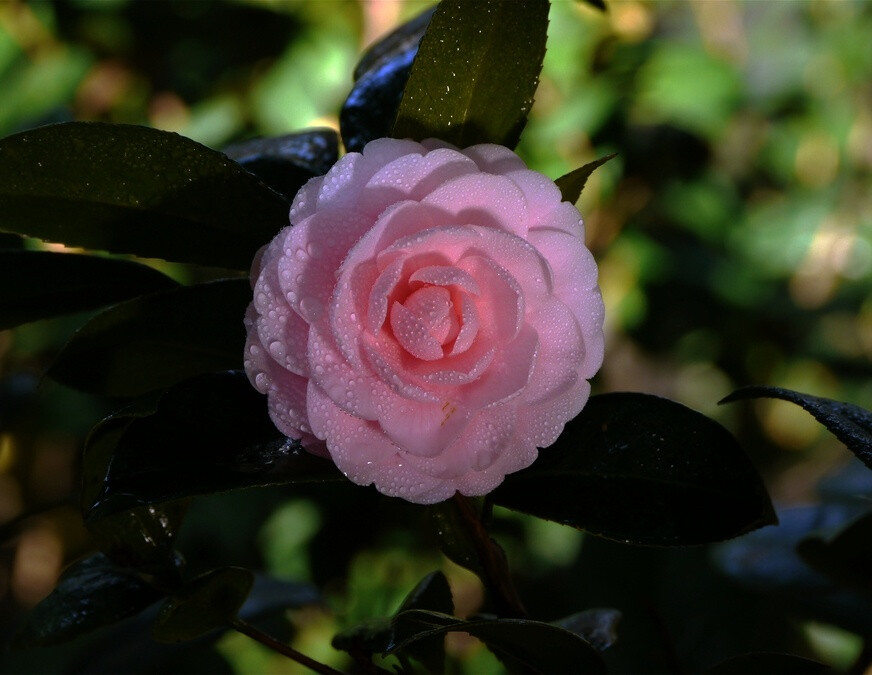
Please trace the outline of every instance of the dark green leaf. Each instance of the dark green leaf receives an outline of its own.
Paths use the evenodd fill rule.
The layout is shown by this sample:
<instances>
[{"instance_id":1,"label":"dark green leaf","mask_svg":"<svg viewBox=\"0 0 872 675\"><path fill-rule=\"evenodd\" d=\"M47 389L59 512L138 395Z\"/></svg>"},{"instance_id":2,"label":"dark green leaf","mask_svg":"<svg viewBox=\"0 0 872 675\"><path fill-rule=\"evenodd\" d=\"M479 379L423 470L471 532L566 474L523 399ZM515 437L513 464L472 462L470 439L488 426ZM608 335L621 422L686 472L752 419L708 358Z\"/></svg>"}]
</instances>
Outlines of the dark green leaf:
<instances>
[{"instance_id":1,"label":"dark green leaf","mask_svg":"<svg viewBox=\"0 0 872 675\"><path fill-rule=\"evenodd\" d=\"M453 562L473 572L482 579L486 576L473 536L462 517L454 500L448 500L427 507L427 511L440 546L442 553Z\"/></svg>"},{"instance_id":2,"label":"dark green leaf","mask_svg":"<svg viewBox=\"0 0 872 675\"><path fill-rule=\"evenodd\" d=\"M734 657L722 662L706 671L709 675L734 675L738 673L745 675L813 675L830 671L827 665L808 659L790 654L772 653L752 653Z\"/></svg>"},{"instance_id":3,"label":"dark green leaf","mask_svg":"<svg viewBox=\"0 0 872 675\"><path fill-rule=\"evenodd\" d=\"M48 371L50 376L64 384L84 391L115 396L134 396L169 385L196 374L241 367L245 334L242 318L251 299L251 291L247 279L230 279L178 288L133 299L114 306L95 316L73 335Z\"/></svg>"},{"instance_id":4,"label":"dark green leaf","mask_svg":"<svg viewBox=\"0 0 872 675\"><path fill-rule=\"evenodd\" d=\"M494 503L627 543L651 545L692 545L728 539L777 521L761 479L731 434L711 419L676 402L643 393L616 393L591 397L581 414L568 424L555 445L542 451L532 467L509 476L492 495Z\"/></svg>"},{"instance_id":5,"label":"dark green leaf","mask_svg":"<svg viewBox=\"0 0 872 675\"><path fill-rule=\"evenodd\" d=\"M52 593L36 606L15 638L16 646L21 647L56 644L73 638L137 613L161 598L162 594L147 583L133 571L118 567L101 554L97 554L74 564L64 572Z\"/></svg>"},{"instance_id":6,"label":"dark green leaf","mask_svg":"<svg viewBox=\"0 0 872 675\"><path fill-rule=\"evenodd\" d=\"M867 467L872 468L872 412L855 405L777 387L757 386L749 386L738 390L721 400L720 404L748 398L776 398L791 402L801 407L811 414L853 452Z\"/></svg>"},{"instance_id":7,"label":"dark green leaf","mask_svg":"<svg viewBox=\"0 0 872 675\"><path fill-rule=\"evenodd\" d=\"M336 132L331 129L312 129L304 132L275 137L255 139L232 145L223 149L224 153L289 201L292 201L296 193L310 178L325 174L338 159L338 140Z\"/></svg>"},{"instance_id":8,"label":"dark green leaf","mask_svg":"<svg viewBox=\"0 0 872 675\"><path fill-rule=\"evenodd\" d=\"M392 133L393 137L420 140L434 136L462 148L477 143L494 143L514 148L517 143L532 105L545 51L549 4L546 0L515 0L508 2L497 0L443 0L438 6L423 37L406 86Z\"/></svg>"},{"instance_id":9,"label":"dark green leaf","mask_svg":"<svg viewBox=\"0 0 872 675\"><path fill-rule=\"evenodd\" d=\"M574 204L577 202L590 175L598 168L615 157L617 153L614 153L588 163L562 176L555 181L556 185L560 189L563 200Z\"/></svg>"},{"instance_id":10,"label":"dark green leaf","mask_svg":"<svg viewBox=\"0 0 872 675\"><path fill-rule=\"evenodd\" d=\"M364 654L368 656L386 651L393 638L392 619L374 619L353 627L336 635L332 643L333 647L354 654ZM408 610L415 609L430 610L447 614L453 613L454 609L452 594L446 578L442 572L438 571L426 575L406 597L394 616ZM444 672L444 640L442 634L410 644L408 651L408 655L420 661L431 672Z\"/></svg>"},{"instance_id":11,"label":"dark green leaf","mask_svg":"<svg viewBox=\"0 0 872 675\"><path fill-rule=\"evenodd\" d=\"M855 587L872 592L872 532L872 512L868 512L850 524L830 538L822 536L812 536L799 542L797 552L804 561L844 586Z\"/></svg>"},{"instance_id":12,"label":"dark green leaf","mask_svg":"<svg viewBox=\"0 0 872 675\"><path fill-rule=\"evenodd\" d=\"M343 142L348 152L359 152L370 141L390 134L419 43L434 11L432 7L399 27L367 50L354 72L355 83L340 112L340 126Z\"/></svg>"},{"instance_id":13,"label":"dark green leaf","mask_svg":"<svg viewBox=\"0 0 872 675\"><path fill-rule=\"evenodd\" d=\"M163 585L172 586L178 583L184 564L184 559L173 547L187 508L187 502L183 501L154 506L144 506L121 512L88 523L88 528L100 549L116 564L137 569L152 576Z\"/></svg>"},{"instance_id":14,"label":"dark green leaf","mask_svg":"<svg viewBox=\"0 0 872 675\"><path fill-rule=\"evenodd\" d=\"M536 621L517 619L478 619L467 621L442 613L420 610L409 610L395 615L393 623L394 636L387 653L399 652L418 641L451 632L465 632L481 640L501 659L535 673L605 673L605 667L596 651L582 638L569 631L553 625Z\"/></svg>"},{"instance_id":15,"label":"dark green leaf","mask_svg":"<svg viewBox=\"0 0 872 675\"><path fill-rule=\"evenodd\" d=\"M551 623L581 637L600 653L616 642L617 638L617 627L622 615L617 609L590 609L563 618Z\"/></svg>"},{"instance_id":16,"label":"dark green leaf","mask_svg":"<svg viewBox=\"0 0 872 675\"><path fill-rule=\"evenodd\" d=\"M228 628L254 585L254 576L249 570L238 567L227 567L208 572L190 581L164 602L152 628L152 636L159 642L183 642L197 638L216 629Z\"/></svg>"},{"instance_id":17,"label":"dark green leaf","mask_svg":"<svg viewBox=\"0 0 872 675\"><path fill-rule=\"evenodd\" d=\"M149 267L130 261L81 255L21 250L0 250L0 330L32 321L69 313L93 309L142 294L168 289L178 286L173 280Z\"/></svg>"},{"instance_id":18,"label":"dark green leaf","mask_svg":"<svg viewBox=\"0 0 872 675\"><path fill-rule=\"evenodd\" d=\"M137 126L73 122L36 128L0 140L0 229L76 246L236 269L248 269L257 250L288 223L288 202L222 154L176 134Z\"/></svg>"},{"instance_id":19,"label":"dark green leaf","mask_svg":"<svg viewBox=\"0 0 872 675\"><path fill-rule=\"evenodd\" d=\"M122 414L109 418L93 430L86 444L84 474L93 477L90 482L99 486L99 492L86 507L89 521L142 505L159 503L196 495L264 485L300 482L346 481L331 462L305 452L297 441L290 441L278 432L267 414L266 399L252 388L244 374L236 372L204 375L182 382L165 393L154 415L140 418L135 416L125 423ZM90 463L95 446L103 444L111 450L108 468L96 459Z\"/></svg>"}]
</instances>

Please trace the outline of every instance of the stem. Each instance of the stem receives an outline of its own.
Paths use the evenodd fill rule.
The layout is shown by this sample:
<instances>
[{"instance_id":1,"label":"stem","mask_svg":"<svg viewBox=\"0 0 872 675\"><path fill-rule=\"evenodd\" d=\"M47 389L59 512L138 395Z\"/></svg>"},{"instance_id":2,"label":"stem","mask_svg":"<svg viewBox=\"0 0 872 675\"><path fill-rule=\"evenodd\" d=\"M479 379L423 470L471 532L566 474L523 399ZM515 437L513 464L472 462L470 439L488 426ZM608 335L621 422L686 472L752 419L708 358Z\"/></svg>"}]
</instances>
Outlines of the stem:
<instances>
[{"instance_id":1,"label":"stem","mask_svg":"<svg viewBox=\"0 0 872 675\"><path fill-rule=\"evenodd\" d=\"M306 667L317 673L325 675L343 675L340 671L314 660L292 648L288 645L279 641L238 617L231 621L232 628L269 648Z\"/></svg>"},{"instance_id":2,"label":"stem","mask_svg":"<svg viewBox=\"0 0 872 675\"><path fill-rule=\"evenodd\" d=\"M453 499L474 543L477 556L483 568L485 576L483 580L492 596L496 611L500 615L512 618L528 618L528 614L514 586L504 552L490 536L477 514L474 507L466 497L456 492Z\"/></svg>"}]
</instances>

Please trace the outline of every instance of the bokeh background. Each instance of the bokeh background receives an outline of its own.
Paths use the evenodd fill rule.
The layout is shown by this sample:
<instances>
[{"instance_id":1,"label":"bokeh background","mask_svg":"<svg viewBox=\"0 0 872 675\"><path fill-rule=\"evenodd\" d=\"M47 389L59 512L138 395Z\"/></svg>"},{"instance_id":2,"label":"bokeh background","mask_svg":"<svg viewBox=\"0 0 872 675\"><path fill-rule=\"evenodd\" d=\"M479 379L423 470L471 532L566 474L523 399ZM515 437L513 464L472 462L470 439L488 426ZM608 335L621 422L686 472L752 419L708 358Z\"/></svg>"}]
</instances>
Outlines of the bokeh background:
<instances>
[{"instance_id":1,"label":"bokeh background","mask_svg":"<svg viewBox=\"0 0 872 675\"><path fill-rule=\"evenodd\" d=\"M742 384L770 384L872 407L872 4L858 0L719 2L608 0L607 14L573 0L552 0L548 51L535 105L518 151L532 167L554 178L607 153L619 154L592 176L579 203L600 271L607 312L607 356L593 391L637 390L668 396L717 419L737 435L780 505L815 504L820 480L845 466L849 453L808 415L787 402L717 405L718 400ZM215 148L254 136L283 134L313 126L336 126L355 63L368 43L433 4L416 0L184 0L3 0L0 4L0 137L46 123L76 120L142 124L177 132ZM532 611L545 620L596 604L623 609L625 631L612 665L658 672L707 667L741 646L788 648L845 668L863 648L858 632L787 608L773 617L758 594L735 591L710 563L710 551L662 552L606 544L565 527L498 511L496 529ZM328 646L332 633L361 619L389 614L419 578L436 567L447 570L461 615L481 605L481 589L472 575L448 563L418 525L419 512L407 506L380 506L368 491L352 503L321 493L274 488L199 499L192 508L179 544L193 569L239 563L289 579L315 581L325 590L326 606L287 613L274 628L311 656L343 668L343 656ZM0 332L0 633L8 633L52 587L64 566L93 549L76 508L76 468L84 436L114 405L40 379L40 373L84 317L78 315ZM123 641L113 633L25 655L0 655L0 670L102 671L134 664L137 671L304 672L236 633L177 649L151 646L143 623L127 622ZM476 640L450 636L451 667L461 672L498 672L499 666ZM706 633L706 615L717 602L737 613L736 642L712 644L720 614ZM182 280L195 274L178 265L162 267Z\"/></svg>"}]
</instances>

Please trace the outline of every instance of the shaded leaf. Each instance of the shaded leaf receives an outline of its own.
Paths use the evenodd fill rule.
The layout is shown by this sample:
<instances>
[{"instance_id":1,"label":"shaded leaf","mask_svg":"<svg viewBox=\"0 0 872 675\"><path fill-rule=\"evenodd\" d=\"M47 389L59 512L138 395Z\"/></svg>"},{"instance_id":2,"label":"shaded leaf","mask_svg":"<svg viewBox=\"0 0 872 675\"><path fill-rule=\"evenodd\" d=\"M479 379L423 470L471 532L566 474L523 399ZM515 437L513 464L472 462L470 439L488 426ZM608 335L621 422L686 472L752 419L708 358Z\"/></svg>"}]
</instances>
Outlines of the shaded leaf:
<instances>
[{"instance_id":1,"label":"shaded leaf","mask_svg":"<svg viewBox=\"0 0 872 675\"><path fill-rule=\"evenodd\" d=\"M872 412L855 405L777 387L757 386L749 386L737 390L719 402L726 403L749 398L776 398L791 402L801 407L811 414L853 452L867 467L872 468Z\"/></svg>"},{"instance_id":2,"label":"shaded leaf","mask_svg":"<svg viewBox=\"0 0 872 675\"><path fill-rule=\"evenodd\" d=\"M223 148L224 153L256 176L268 186L291 202L300 187L311 178L325 174L338 159L338 140L336 132L332 129L324 128L275 137L252 139Z\"/></svg>"},{"instance_id":3,"label":"shaded leaf","mask_svg":"<svg viewBox=\"0 0 872 675\"><path fill-rule=\"evenodd\" d=\"M196 374L241 367L245 334L242 318L252 296L247 279L229 279L178 288L133 299L114 306L95 316L74 334L48 370L48 375L62 383L84 391L112 396L134 396L173 384Z\"/></svg>"},{"instance_id":4,"label":"shaded leaf","mask_svg":"<svg viewBox=\"0 0 872 675\"><path fill-rule=\"evenodd\" d=\"M603 11L607 11L607 6L604 0L579 0L577 1L583 4L587 4L599 10Z\"/></svg>"},{"instance_id":5,"label":"shaded leaf","mask_svg":"<svg viewBox=\"0 0 872 675\"><path fill-rule=\"evenodd\" d=\"M33 609L22 628L15 637L15 647L24 648L32 646L57 644L136 614L161 598L163 594L151 586L132 570L118 567L102 554L97 554L71 565L61 577L55 589Z\"/></svg>"},{"instance_id":6,"label":"shaded leaf","mask_svg":"<svg viewBox=\"0 0 872 675\"><path fill-rule=\"evenodd\" d=\"M606 608L604 609L589 609L552 622L552 624L565 629L581 637L600 653L615 643L617 639L617 627L622 615L618 610Z\"/></svg>"},{"instance_id":7,"label":"shaded leaf","mask_svg":"<svg viewBox=\"0 0 872 675\"><path fill-rule=\"evenodd\" d=\"M340 112L340 126L343 142L348 152L359 152L371 140L389 136L391 131L419 43L435 10L431 8L402 25L369 48L360 61L354 72L355 83Z\"/></svg>"},{"instance_id":8,"label":"shaded leaf","mask_svg":"<svg viewBox=\"0 0 872 675\"><path fill-rule=\"evenodd\" d=\"M555 182L561 193L563 200L574 204L578 201L589 177L595 170L618 155L614 153L588 163L558 178Z\"/></svg>"},{"instance_id":9,"label":"shaded leaf","mask_svg":"<svg viewBox=\"0 0 872 675\"><path fill-rule=\"evenodd\" d=\"M368 656L387 651L393 637L392 618L382 618L368 621L337 634L332 641L333 647L353 654L362 654ZM412 609L430 610L447 614L453 613L454 609L452 594L445 575L439 570L425 576L406 597L394 616ZM408 655L419 660L431 672L443 672L445 655L443 635L440 634L414 643L407 649Z\"/></svg>"},{"instance_id":10,"label":"shaded leaf","mask_svg":"<svg viewBox=\"0 0 872 675\"><path fill-rule=\"evenodd\" d=\"M510 476L490 495L496 504L568 525L623 542L650 545L686 545L707 543L733 537L777 521L762 480L732 435L714 420L673 401L641 393L615 393L591 397L581 414L571 421L553 446L542 451L534 465Z\"/></svg>"},{"instance_id":11,"label":"shaded leaf","mask_svg":"<svg viewBox=\"0 0 872 675\"><path fill-rule=\"evenodd\" d=\"M22 250L0 250L0 330L32 321L85 310L93 309L142 294L173 288L178 285L172 279L147 266L130 261L82 255Z\"/></svg>"},{"instance_id":12,"label":"shaded leaf","mask_svg":"<svg viewBox=\"0 0 872 675\"><path fill-rule=\"evenodd\" d=\"M111 417L95 427L88 439L83 472L101 487L99 492L85 509L89 521L138 506L161 503L190 496L250 487L297 482L347 481L332 463L304 451L298 441L291 441L278 432L268 415L265 398L252 388L243 372L202 375L178 384L164 394L155 413L145 417L128 419L125 426L122 414ZM90 462L95 444L105 444L112 449L109 462L106 466L96 459Z\"/></svg>"},{"instance_id":13,"label":"shaded leaf","mask_svg":"<svg viewBox=\"0 0 872 675\"><path fill-rule=\"evenodd\" d=\"M861 507L842 503L788 508L779 512L779 527L760 530L718 546L713 551L713 561L719 570L735 583L767 597L793 612L815 620L836 625L860 634L869 634L872 630L872 596L839 585L804 562L796 551L798 543L814 533L830 536L859 514Z\"/></svg>"},{"instance_id":14,"label":"shaded leaf","mask_svg":"<svg viewBox=\"0 0 872 675\"><path fill-rule=\"evenodd\" d=\"M831 537L815 535L798 542L797 552L801 558L811 566L827 575L841 585L863 589L872 592L872 532L872 512L868 512Z\"/></svg>"},{"instance_id":15,"label":"shaded leaf","mask_svg":"<svg viewBox=\"0 0 872 675\"><path fill-rule=\"evenodd\" d=\"M773 653L751 653L737 656L722 662L706 671L709 675L732 675L739 673L746 675L811 675L831 671L827 665L805 658L789 654Z\"/></svg>"},{"instance_id":16,"label":"shaded leaf","mask_svg":"<svg viewBox=\"0 0 872 675\"><path fill-rule=\"evenodd\" d=\"M427 512L440 547L443 554L451 561L471 571L481 578L486 576L483 565L480 560L476 544L472 534L458 510L458 506L454 500L448 500L427 507Z\"/></svg>"},{"instance_id":17,"label":"shaded leaf","mask_svg":"<svg viewBox=\"0 0 872 675\"><path fill-rule=\"evenodd\" d=\"M442 613L420 610L409 610L395 615L393 623L393 638L386 653L394 653L407 648L415 642L450 632L465 632L481 640L501 659L536 673L574 672L595 673L605 672L605 667L596 651L582 638L562 628L542 622L519 619L476 619L467 621Z\"/></svg>"},{"instance_id":18,"label":"shaded leaf","mask_svg":"<svg viewBox=\"0 0 872 675\"><path fill-rule=\"evenodd\" d=\"M114 125L91 122L72 122L33 129L0 139L0 229L75 246L199 264L247 270L256 251L288 223L288 202L224 155L176 134L133 125Z\"/></svg>"},{"instance_id":19,"label":"shaded leaf","mask_svg":"<svg viewBox=\"0 0 872 675\"><path fill-rule=\"evenodd\" d=\"M183 642L197 638L216 629L228 628L245 601L254 583L254 576L249 570L238 567L228 567L207 572L188 582L164 602L152 627L152 635L157 642Z\"/></svg>"},{"instance_id":20,"label":"shaded leaf","mask_svg":"<svg viewBox=\"0 0 872 675\"><path fill-rule=\"evenodd\" d=\"M437 7L419 47L399 108L391 136L419 140L435 137L462 148L477 143L495 143L513 148L517 143L532 105L545 51L549 4L546 0L514 0L508 3L497 0L443 0Z\"/></svg>"}]
</instances>

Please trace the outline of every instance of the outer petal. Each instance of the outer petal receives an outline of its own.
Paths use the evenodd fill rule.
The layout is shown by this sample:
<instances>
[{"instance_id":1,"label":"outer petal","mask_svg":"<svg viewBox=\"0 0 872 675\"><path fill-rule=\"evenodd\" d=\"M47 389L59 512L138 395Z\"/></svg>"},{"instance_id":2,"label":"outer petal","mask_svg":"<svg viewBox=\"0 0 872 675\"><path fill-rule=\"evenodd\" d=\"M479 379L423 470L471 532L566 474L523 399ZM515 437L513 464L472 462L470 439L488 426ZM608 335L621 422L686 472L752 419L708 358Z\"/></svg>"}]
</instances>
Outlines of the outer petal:
<instances>
[{"instance_id":1,"label":"outer petal","mask_svg":"<svg viewBox=\"0 0 872 675\"><path fill-rule=\"evenodd\" d=\"M437 207L449 216L445 224L451 223L461 225L472 224L507 231L522 237L526 235L528 218L526 201L522 192L514 182L504 177L481 173L475 173L460 176L442 184L424 199L423 203Z\"/></svg>"}]
</instances>

